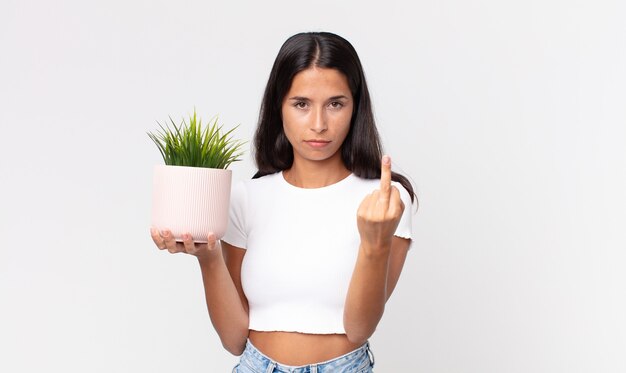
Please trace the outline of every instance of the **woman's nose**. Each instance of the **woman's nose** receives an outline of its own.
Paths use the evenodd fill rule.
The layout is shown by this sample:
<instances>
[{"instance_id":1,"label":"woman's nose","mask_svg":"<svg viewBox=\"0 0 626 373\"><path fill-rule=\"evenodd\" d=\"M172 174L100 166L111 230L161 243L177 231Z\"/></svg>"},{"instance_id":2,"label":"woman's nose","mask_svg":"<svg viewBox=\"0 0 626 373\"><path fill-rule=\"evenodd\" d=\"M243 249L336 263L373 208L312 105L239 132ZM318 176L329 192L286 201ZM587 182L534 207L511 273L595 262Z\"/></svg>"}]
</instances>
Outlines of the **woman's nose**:
<instances>
[{"instance_id":1,"label":"woman's nose","mask_svg":"<svg viewBox=\"0 0 626 373\"><path fill-rule=\"evenodd\" d=\"M328 129L327 124L327 119L323 109L319 109L321 110L317 110L312 119L311 126L311 130L317 133L321 133L327 130Z\"/></svg>"}]
</instances>

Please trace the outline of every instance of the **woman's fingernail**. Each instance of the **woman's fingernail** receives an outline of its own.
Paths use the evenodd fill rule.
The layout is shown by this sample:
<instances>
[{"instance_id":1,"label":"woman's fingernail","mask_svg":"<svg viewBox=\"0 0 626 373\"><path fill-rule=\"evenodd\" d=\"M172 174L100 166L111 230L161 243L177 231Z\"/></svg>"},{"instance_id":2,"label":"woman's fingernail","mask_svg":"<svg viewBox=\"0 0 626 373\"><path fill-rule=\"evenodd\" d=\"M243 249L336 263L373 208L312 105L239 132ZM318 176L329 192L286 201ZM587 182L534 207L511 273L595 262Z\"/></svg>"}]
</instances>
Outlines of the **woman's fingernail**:
<instances>
[{"instance_id":1,"label":"woman's fingernail","mask_svg":"<svg viewBox=\"0 0 626 373\"><path fill-rule=\"evenodd\" d=\"M390 164L390 157L388 155L384 155L382 159L383 163L383 164L388 165Z\"/></svg>"}]
</instances>

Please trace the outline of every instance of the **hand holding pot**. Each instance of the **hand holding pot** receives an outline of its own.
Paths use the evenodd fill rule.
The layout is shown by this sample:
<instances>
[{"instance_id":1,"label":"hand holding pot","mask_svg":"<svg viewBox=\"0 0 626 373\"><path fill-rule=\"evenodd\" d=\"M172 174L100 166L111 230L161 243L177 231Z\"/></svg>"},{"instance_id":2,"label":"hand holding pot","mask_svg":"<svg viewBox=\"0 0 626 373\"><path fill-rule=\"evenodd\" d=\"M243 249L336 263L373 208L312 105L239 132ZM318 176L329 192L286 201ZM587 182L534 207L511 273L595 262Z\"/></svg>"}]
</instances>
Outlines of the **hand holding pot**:
<instances>
[{"instance_id":1,"label":"hand holding pot","mask_svg":"<svg viewBox=\"0 0 626 373\"><path fill-rule=\"evenodd\" d=\"M196 256L199 259L205 259L213 256L220 252L220 245L214 233L209 233L207 237L207 243L194 243L192 236L189 233L182 234L183 242L177 242L172 234L169 230L165 229L160 232L155 228L151 228L151 236L157 247L161 250L167 250L171 253L177 253L181 252Z\"/></svg>"}]
</instances>

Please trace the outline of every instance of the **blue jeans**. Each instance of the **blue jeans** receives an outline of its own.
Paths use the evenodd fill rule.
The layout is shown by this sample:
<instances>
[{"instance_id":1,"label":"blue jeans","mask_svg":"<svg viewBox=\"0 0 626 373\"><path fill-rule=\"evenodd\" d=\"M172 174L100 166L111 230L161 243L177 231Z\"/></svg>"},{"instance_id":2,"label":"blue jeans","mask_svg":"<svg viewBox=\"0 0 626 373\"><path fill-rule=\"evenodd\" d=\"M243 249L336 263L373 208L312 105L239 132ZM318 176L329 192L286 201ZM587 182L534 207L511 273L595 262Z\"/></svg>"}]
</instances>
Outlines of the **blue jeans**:
<instances>
[{"instance_id":1,"label":"blue jeans","mask_svg":"<svg viewBox=\"0 0 626 373\"><path fill-rule=\"evenodd\" d=\"M328 361L313 364L298 366L290 366L279 363L266 356L254 347L248 339L246 346L239 363L233 369L232 373L373 373L374 357L369 347L369 341L359 348L351 352Z\"/></svg>"}]
</instances>

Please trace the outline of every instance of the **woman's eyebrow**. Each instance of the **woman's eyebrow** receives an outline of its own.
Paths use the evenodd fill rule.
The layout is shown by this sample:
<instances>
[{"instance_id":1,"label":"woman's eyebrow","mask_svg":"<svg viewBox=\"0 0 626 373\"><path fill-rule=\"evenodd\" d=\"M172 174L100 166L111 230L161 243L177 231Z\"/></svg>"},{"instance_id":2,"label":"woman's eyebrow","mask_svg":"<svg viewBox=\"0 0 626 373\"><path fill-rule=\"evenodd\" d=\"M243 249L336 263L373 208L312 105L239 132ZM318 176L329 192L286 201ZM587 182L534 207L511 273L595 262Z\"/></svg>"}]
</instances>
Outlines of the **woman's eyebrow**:
<instances>
[{"instance_id":1,"label":"woman's eyebrow","mask_svg":"<svg viewBox=\"0 0 626 373\"><path fill-rule=\"evenodd\" d=\"M306 101L310 101L310 99L306 97L302 96L295 96L288 98L289 100ZM330 100L335 100L346 99L344 100L350 99L345 95L336 95L338 96L333 96L327 99Z\"/></svg>"},{"instance_id":2,"label":"woman's eyebrow","mask_svg":"<svg viewBox=\"0 0 626 373\"><path fill-rule=\"evenodd\" d=\"M289 100L305 101L309 101L310 99L306 97L300 96L292 96L294 97L290 97Z\"/></svg>"}]
</instances>

